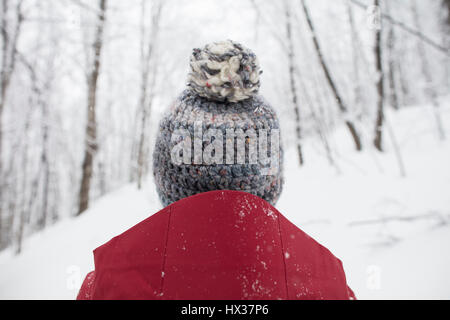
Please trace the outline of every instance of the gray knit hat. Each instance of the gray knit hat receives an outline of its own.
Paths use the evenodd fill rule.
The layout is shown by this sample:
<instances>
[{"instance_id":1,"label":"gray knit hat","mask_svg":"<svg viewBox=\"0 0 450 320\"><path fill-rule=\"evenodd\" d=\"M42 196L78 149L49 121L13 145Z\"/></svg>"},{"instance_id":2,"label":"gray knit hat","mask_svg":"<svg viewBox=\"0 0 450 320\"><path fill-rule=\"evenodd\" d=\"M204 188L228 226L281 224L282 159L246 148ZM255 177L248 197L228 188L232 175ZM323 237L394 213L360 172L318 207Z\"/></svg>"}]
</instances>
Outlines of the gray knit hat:
<instances>
[{"instance_id":1,"label":"gray knit hat","mask_svg":"<svg viewBox=\"0 0 450 320\"><path fill-rule=\"evenodd\" d=\"M195 194L215 190L239 190L254 194L274 205L278 199L283 186L282 166L283 154L280 142L279 121L273 109L257 92L260 86L259 77L261 73L257 59L253 52L232 40L207 45L202 49L194 49L190 60L191 71L188 77L188 89L184 90L169 111L162 119L153 155L153 171L158 194L164 206Z\"/></svg>"}]
</instances>

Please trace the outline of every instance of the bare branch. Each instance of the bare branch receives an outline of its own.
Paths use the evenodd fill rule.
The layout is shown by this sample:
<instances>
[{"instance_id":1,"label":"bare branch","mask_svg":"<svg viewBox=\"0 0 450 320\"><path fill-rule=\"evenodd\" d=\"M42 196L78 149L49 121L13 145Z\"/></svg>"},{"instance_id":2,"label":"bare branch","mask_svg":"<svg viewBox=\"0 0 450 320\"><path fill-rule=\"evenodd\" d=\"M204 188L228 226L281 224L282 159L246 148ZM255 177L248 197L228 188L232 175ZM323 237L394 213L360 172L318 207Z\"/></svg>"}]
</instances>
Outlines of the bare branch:
<instances>
[{"instance_id":1,"label":"bare branch","mask_svg":"<svg viewBox=\"0 0 450 320\"><path fill-rule=\"evenodd\" d=\"M351 222L347 225L352 226L357 226L375 224L383 224L393 222L412 222L420 220L438 220L440 224L447 225L450 221L450 215L443 215L436 212L430 212L428 213L419 215L411 216L397 216L385 217L378 219L373 219L363 220Z\"/></svg>"},{"instance_id":2,"label":"bare branch","mask_svg":"<svg viewBox=\"0 0 450 320\"><path fill-rule=\"evenodd\" d=\"M449 48L447 48L437 43L433 40L418 30L411 27L400 21L398 21L391 16L385 13L381 13L381 17L390 23L402 29L408 33L420 39L425 43L426 43L432 47L448 56L450 56ZM369 7L366 5L357 0L349 0L354 4L359 7L366 10Z\"/></svg>"}]
</instances>

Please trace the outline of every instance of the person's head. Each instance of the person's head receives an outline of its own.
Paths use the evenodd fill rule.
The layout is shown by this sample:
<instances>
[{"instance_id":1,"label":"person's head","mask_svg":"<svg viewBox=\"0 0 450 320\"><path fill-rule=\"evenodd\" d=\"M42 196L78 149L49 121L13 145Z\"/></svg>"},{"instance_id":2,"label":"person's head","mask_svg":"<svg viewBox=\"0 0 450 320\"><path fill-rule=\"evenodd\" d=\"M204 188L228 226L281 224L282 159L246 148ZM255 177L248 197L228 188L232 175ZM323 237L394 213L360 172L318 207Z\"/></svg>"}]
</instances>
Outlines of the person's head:
<instances>
[{"instance_id":1,"label":"person's head","mask_svg":"<svg viewBox=\"0 0 450 320\"><path fill-rule=\"evenodd\" d=\"M166 206L183 198L199 193L215 190L236 190L248 192L258 196L273 204L278 200L283 186L282 165L283 154L281 146L279 121L273 109L261 96L257 95L260 85L259 77L262 72L255 54L248 49L233 41L225 41L206 45L203 49L194 49L191 57L187 88L178 98L161 122L153 154L153 170L157 191L162 202Z\"/></svg>"}]
</instances>

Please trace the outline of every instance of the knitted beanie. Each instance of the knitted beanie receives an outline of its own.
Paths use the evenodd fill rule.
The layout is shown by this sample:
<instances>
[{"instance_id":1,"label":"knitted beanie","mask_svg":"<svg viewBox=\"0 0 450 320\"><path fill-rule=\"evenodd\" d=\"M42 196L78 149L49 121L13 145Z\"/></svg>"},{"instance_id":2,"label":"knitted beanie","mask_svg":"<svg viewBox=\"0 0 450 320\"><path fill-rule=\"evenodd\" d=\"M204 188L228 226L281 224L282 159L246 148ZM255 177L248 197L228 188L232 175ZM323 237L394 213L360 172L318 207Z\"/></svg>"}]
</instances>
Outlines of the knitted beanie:
<instances>
[{"instance_id":1,"label":"knitted beanie","mask_svg":"<svg viewBox=\"0 0 450 320\"><path fill-rule=\"evenodd\" d=\"M247 192L260 197L274 205L278 199L283 186L282 166L283 154L280 141L279 122L274 110L261 96L257 95L260 84L259 78L261 71L255 54L238 43L228 40L207 45L201 49L194 49L190 62L191 70L188 77L187 89L181 94L161 121L153 155L153 172L158 194L164 206L195 194L215 190L237 190Z\"/></svg>"}]
</instances>

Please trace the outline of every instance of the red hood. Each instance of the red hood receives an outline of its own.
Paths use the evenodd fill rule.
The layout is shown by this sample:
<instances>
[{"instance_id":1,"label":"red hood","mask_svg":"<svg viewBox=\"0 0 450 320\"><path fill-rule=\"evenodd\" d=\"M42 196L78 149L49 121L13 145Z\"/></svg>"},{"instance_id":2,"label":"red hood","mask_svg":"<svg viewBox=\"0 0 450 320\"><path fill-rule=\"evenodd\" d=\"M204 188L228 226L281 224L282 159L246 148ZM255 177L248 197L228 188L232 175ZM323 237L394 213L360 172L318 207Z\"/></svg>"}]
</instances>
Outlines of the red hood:
<instances>
[{"instance_id":1,"label":"red hood","mask_svg":"<svg viewBox=\"0 0 450 320\"><path fill-rule=\"evenodd\" d=\"M247 193L235 191L214 191L196 195L179 201L163 209L95 250L95 272L89 274L79 293L78 299L287 299L349 299L352 295L348 288L341 262L326 249L290 222L266 201Z\"/></svg>"}]
</instances>

